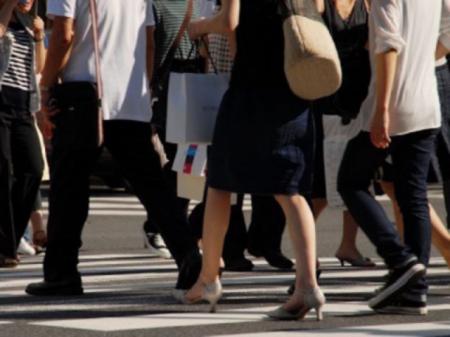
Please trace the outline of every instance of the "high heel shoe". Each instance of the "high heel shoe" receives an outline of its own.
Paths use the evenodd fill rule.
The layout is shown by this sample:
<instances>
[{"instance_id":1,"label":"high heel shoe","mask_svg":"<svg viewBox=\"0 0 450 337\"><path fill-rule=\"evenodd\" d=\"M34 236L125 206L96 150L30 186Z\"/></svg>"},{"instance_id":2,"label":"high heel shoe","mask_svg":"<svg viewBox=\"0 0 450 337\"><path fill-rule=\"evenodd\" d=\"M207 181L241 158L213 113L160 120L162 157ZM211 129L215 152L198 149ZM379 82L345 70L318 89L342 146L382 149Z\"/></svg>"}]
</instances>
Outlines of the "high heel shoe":
<instances>
[{"instance_id":1,"label":"high heel shoe","mask_svg":"<svg viewBox=\"0 0 450 337\"><path fill-rule=\"evenodd\" d=\"M186 298L187 292L178 291L173 293L174 297L178 300L184 304L195 304L202 301L206 301L209 302L210 306L209 312L216 312L218 302L222 296L222 286L220 281L216 279L216 281L212 283L204 284L201 296L197 297L198 298L190 299Z\"/></svg>"},{"instance_id":2,"label":"high heel shoe","mask_svg":"<svg viewBox=\"0 0 450 337\"><path fill-rule=\"evenodd\" d=\"M325 303L325 297L319 287L300 292L302 306L297 309L293 310L287 310L282 306L274 310L267 313L268 317L275 320L299 320L303 319L308 312L312 309L314 309L316 313L316 317L317 321L321 321L323 318L322 308Z\"/></svg>"},{"instance_id":3,"label":"high heel shoe","mask_svg":"<svg viewBox=\"0 0 450 337\"><path fill-rule=\"evenodd\" d=\"M342 267L344 267L346 262L347 263L353 267L375 267L376 265L370 258L364 257L363 256L355 258L349 257L343 257L336 255L336 257L339 261Z\"/></svg>"}]
</instances>

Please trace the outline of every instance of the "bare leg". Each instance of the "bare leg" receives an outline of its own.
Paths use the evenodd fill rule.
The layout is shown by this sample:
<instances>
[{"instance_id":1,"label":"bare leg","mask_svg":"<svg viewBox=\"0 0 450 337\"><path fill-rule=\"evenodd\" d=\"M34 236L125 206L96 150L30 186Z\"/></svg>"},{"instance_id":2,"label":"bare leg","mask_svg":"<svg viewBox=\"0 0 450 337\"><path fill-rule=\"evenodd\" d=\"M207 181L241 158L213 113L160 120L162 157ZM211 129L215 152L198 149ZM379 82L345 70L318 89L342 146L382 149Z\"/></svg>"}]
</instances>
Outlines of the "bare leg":
<instances>
[{"instance_id":1,"label":"bare leg","mask_svg":"<svg viewBox=\"0 0 450 337\"><path fill-rule=\"evenodd\" d=\"M432 229L432 241L434 245L439 251L444 258L449 268L450 268L450 234L442 221L431 204L429 204L430 210L430 214Z\"/></svg>"},{"instance_id":2,"label":"bare leg","mask_svg":"<svg viewBox=\"0 0 450 337\"><path fill-rule=\"evenodd\" d=\"M194 286L190 289L186 295L187 300L194 300L201 297L205 284L213 283L219 278L220 261L222 254L225 236L228 228L230 216L230 199L231 193L211 188L209 188L205 208L202 244L203 251L202 268L199 278Z\"/></svg>"},{"instance_id":3,"label":"bare leg","mask_svg":"<svg viewBox=\"0 0 450 337\"><path fill-rule=\"evenodd\" d=\"M388 196L392 203L394 214L396 227L402 239L403 239L404 235L404 226L401 212L398 204L396 201L395 192L393 183L389 182L384 182L383 180L380 184L383 190Z\"/></svg>"},{"instance_id":4,"label":"bare leg","mask_svg":"<svg viewBox=\"0 0 450 337\"><path fill-rule=\"evenodd\" d=\"M430 212L430 216L432 231L432 241L434 246L438 249L440 253L444 258L449 268L450 268L450 234L440 218L431 204L429 204ZM383 189L389 197L393 205L395 211L396 225L398 230L403 237L403 220L395 197L393 184L384 182L382 184Z\"/></svg>"},{"instance_id":5,"label":"bare leg","mask_svg":"<svg viewBox=\"0 0 450 337\"><path fill-rule=\"evenodd\" d=\"M312 199L312 203L314 218L317 222L317 220L325 208L326 208L328 204L326 199L320 198L316 198L318 199Z\"/></svg>"},{"instance_id":6,"label":"bare leg","mask_svg":"<svg viewBox=\"0 0 450 337\"><path fill-rule=\"evenodd\" d=\"M372 267L376 264L361 254L356 245L356 240L358 229L358 225L354 219L346 209L343 213L343 229L341 242L339 247L336 252L335 256L341 261L341 263L347 262L356 267Z\"/></svg>"},{"instance_id":7,"label":"bare leg","mask_svg":"<svg viewBox=\"0 0 450 337\"><path fill-rule=\"evenodd\" d=\"M305 199L299 195L287 196L279 195L275 197L281 206L285 214L292 244L295 253L296 263L296 278L295 291L289 300L285 303L284 308L287 310L294 310L303 305L301 296L298 296L302 291L318 287L316 276L316 238L314 218L311 210Z\"/></svg>"},{"instance_id":8,"label":"bare leg","mask_svg":"<svg viewBox=\"0 0 450 337\"><path fill-rule=\"evenodd\" d=\"M46 245L47 241L47 238L45 226L43 220L42 210L36 210L31 213L30 220L32 232L32 240L33 244L37 245L42 247Z\"/></svg>"}]
</instances>

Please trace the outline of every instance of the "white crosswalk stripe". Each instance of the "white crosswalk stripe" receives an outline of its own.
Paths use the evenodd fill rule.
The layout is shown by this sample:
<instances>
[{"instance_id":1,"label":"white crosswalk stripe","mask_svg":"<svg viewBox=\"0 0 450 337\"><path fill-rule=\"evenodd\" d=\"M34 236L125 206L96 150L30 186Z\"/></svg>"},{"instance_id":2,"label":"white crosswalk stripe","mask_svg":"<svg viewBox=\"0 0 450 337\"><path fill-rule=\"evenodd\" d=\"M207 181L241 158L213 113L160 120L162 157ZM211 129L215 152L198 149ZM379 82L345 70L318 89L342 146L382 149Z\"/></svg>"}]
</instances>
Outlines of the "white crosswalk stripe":
<instances>
[{"instance_id":1,"label":"white crosswalk stripe","mask_svg":"<svg viewBox=\"0 0 450 337\"><path fill-rule=\"evenodd\" d=\"M146 216L146 213L143 207L140 203L137 198L131 195L119 194L119 195L106 197L96 196L90 198L90 210L89 214L92 216L100 216L111 215L124 217L137 216ZM430 200L442 200L443 198L442 193L430 190L429 193ZM249 196L245 196L243 204L243 211L251 211L251 201ZM48 214L47 209L49 203L45 201L43 205L45 209L43 214ZM388 200L386 196L376 197L381 201L386 201ZM191 211L197 203L193 201L190 205Z\"/></svg>"},{"instance_id":2,"label":"white crosswalk stripe","mask_svg":"<svg viewBox=\"0 0 450 337\"><path fill-rule=\"evenodd\" d=\"M145 254L87 254L81 256L80 267L87 296L75 298L57 299L27 297L22 289L29 283L42 279L41 257L24 258L22 264L14 270L0 272L0 324L6 326L14 323L14 319L31 312L42 319L30 319L26 324L38 327L71 329L102 332L130 331L144 329L157 329L166 327L213 326L224 324L256 323L263 320L267 311L271 310L286 297L286 290L294 278L293 272L275 272L260 260L255 260L256 270L251 273L224 273L224 298L219 312L213 315L207 313L204 306L194 312L185 310L185 306L177 306L169 294L177 278L176 265L171 261L150 257ZM386 270L379 261L376 269L353 269L340 267L335 259L321 259L322 269L321 286L329 300L324 308L325 318L370 315L371 311L365 302L379 285ZM386 331L393 331L389 336L421 336L428 337L445 336L440 332L450 332L450 322L431 322L417 325L382 325L366 327L350 327L333 329L333 336L356 337L378 335L386 335ZM428 308L430 312L450 311L450 274L442 258L433 258L429 270L431 284ZM292 333L282 332L234 335L238 337L325 336L332 332L325 330ZM147 312L149 304L159 304L163 309L165 305L172 305L168 312L162 309L150 314L135 309L140 307ZM71 313L85 313L87 315L62 316L53 319L51 314L56 312ZM130 311L125 315L110 315L101 313L119 313ZM309 314L305 320L312 321L313 316Z\"/></svg>"}]
</instances>

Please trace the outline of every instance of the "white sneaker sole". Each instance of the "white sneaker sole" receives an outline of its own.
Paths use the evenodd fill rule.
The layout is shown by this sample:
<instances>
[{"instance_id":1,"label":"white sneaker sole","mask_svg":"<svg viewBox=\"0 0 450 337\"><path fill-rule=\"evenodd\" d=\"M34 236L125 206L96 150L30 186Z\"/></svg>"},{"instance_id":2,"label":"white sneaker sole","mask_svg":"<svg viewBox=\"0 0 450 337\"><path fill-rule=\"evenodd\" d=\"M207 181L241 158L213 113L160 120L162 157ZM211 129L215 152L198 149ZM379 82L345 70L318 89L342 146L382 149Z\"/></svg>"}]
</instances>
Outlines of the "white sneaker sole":
<instances>
[{"instance_id":1,"label":"white sneaker sole","mask_svg":"<svg viewBox=\"0 0 450 337\"><path fill-rule=\"evenodd\" d=\"M428 314L428 308L426 307L418 307L420 308L412 307L391 306L387 306L379 309L374 310L378 313L385 314L396 314L403 315L420 316L424 316Z\"/></svg>"},{"instance_id":2,"label":"white sneaker sole","mask_svg":"<svg viewBox=\"0 0 450 337\"><path fill-rule=\"evenodd\" d=\"M369 307L375 310L383 306L384 302L397 293L404 287L414 280L424 275L426 270L425 266L419 262L413 266L406 272L396 281L388 287L382 290L371 299L368 303Z\"/></svg>"}]
</instances>

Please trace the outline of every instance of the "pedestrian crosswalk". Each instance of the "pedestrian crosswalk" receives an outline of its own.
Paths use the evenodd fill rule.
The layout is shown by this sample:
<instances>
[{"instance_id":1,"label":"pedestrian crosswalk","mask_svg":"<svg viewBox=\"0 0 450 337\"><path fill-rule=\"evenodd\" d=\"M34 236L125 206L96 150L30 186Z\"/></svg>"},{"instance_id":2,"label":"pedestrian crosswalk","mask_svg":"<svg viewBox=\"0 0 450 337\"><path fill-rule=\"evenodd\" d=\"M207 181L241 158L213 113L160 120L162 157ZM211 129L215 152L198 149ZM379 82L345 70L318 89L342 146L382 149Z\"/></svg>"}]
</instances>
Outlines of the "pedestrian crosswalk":
<instances>
[{"instance_id":1,"label":"pedestrian crosswalk","mask_svg":"<svg viewBox=\"0 0 450 337\"><path fill-rule=\"evenodd\" d=\"M92 216L104 216L106 215L124 217L136 216L141 217L147 215L143 207L135 196L121 193L116 195L100 196L94 196L90 198L90 210L89 214ZM444 195L439 191L429 190L429 200L442 200ZM245 196L243 203L243 211L251 211L251 200L249 196ZM45 201L43 204L44 208L44 214L48 214L47 209L49 203ZM376 197L381 201L386 201L389 199L385 196ZM192 210L198 202L192 201L189 208Z\"/></svg>"},{"instance_id":2,"label":"pedestrian crosswalk","mask_svg":"<svg viewBox=\"0 0 450 337\"><path fill-rule=\"evenodd\" d=\"M268 323L264 314L286 300L286 289L294 280L293 272L281 272L271 269L261 260L254 260L256 267L252 273L225 273L222 280L225 292L217 314L208 314L206 305L189 306L178 304L170 295L177 276L175 264L171 261L151 257L143 252L127 254L82 254L80 264L86 295L81 297L53 298L36 298L25 295L23 290L26 284L42 279L41 257L24 258L18 269L0 271L0 320L1 330L20 322L36 329L60 329L79 332L103 333L146 331L150 337L153 330L202 327L209 330L201 336L216 336L228 331L220 327L234 327L230 331L239 331L229 336L244 337L337 336L356 337L367 336L450 336L450 321L443 320L423 322L416 324L399 324L387 317L382 321L383 325L360 326L365 317L374 317L366 302L375 288L379 287L386 270L378 260L377 268L369 269L342 268L334 259L322 258L321 263L322 272L320 284L328 299L324 309L325 323L340 319L340 328L330 330L314 322L312 314L306 317L305 324L314 324L306 331L280 331L280 324ZM442 258L433 258L429 271L430 289L428 317L445 312L450 314L450 273ZM252 328L262 323L274 325L270 332L251 334ZM344 318L349 321L343 323Z\"/></svg>"}]
</instances>

